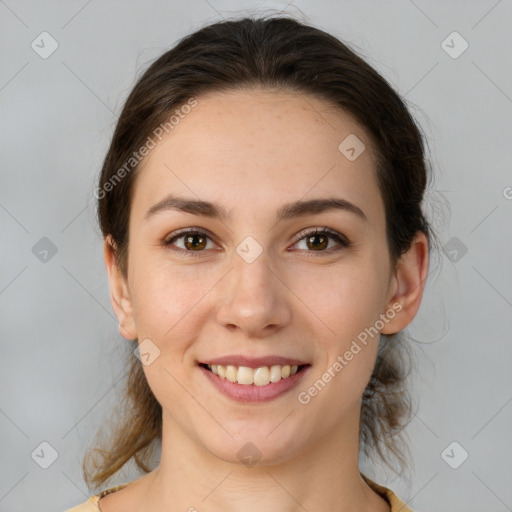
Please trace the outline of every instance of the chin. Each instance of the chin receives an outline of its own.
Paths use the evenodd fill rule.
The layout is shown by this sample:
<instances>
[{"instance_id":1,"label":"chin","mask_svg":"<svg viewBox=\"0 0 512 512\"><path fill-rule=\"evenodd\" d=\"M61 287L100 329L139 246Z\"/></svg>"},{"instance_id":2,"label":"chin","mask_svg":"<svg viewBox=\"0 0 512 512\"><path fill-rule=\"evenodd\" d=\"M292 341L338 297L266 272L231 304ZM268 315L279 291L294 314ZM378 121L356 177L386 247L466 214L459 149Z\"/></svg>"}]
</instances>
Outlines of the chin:
<instances>
[{"instance_id":1,"label":"chin","mask_svg":"<svg viewBox=\"0 0 512 512\"><path fill-rule=\"evenodd\" d=\"M249 467L266 465L270 466L283 463L294 457L300 449L300 428L295 432L290 432L289 426L286 430L281 426L277 426L280 421L274 421L271 428L263 429L261 426L241 429L239 433L230 437L226 435L219 439L211 439L204 440L204 446L212 455L225 462Z\"/></svg>"}]
</instances>

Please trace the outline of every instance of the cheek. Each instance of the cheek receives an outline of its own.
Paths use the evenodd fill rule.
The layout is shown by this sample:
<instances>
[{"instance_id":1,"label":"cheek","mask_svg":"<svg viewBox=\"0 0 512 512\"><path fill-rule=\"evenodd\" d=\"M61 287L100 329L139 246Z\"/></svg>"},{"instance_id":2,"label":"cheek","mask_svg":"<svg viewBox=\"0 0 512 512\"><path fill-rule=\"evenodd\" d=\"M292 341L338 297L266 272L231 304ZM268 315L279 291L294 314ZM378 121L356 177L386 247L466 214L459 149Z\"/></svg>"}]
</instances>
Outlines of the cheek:
<instances>
[{"instance_id":1,"label":"cheek","mask_svg":"<svg viewBox=\"0 0 512 512\"><path fill-rule=\"evenodd\" d=\"M346 397L347 402L356 403L371 376L375 362L379 340L379 330L375 326L382 309L385 298L385 269L380 269L377 263L373 264L360 261L356 264L342 266L330 272L320 269L308 272L308 278L303 280L297 288L297 294L304 298L304 302L316 315L311 317L318 325L323 334L317 338L318 349L322 354L318 372L323 381L332 383L332 391Z\"/></svg>"},{"instance_id":2,"label":"cheek","mask_svg":"<svg viewBox=\"0 0 512 512\"><path fill-rule=\"evenodd\" d=\"M198 317L203 314L208 293L219 279L218 274L199 265L178 265L163 261L161 257L159 261L149 261L143 264L139 261L139 269L148 269L141 272L136 276L133 297L134 313L139 339L148 338L152 339L167 352L175 352L182 351L185 345L190 343L197 333Z\"/></svg>"},{"instance_id":3,"label":"cheek","mask_svg":"<svg viewBox=\"0 0 512 512\"><path fill-rule=\"evenodd\" d=\"M200 316L204 314L205 297L215 281L207 278L196 271L194 276L184 268L176 269L165 263L151 265L151 270L139 276L139 283L134 297L135 311L135 320L140 341L149 338L158 348L158 355L151 364L143 367L149 385L158 401L168 411L172 411L173 405L183 400L183 386L187 379L189 369L183 362L198 335L198 327L201 323Z\"/></svg>"},{"instance_id":4,"label":"cheek","mask_svg":"<svg viewBox=\"0 0 512 512\"><path fill-rule=\"evenodd\" d=\"M318 319L319 326L323 325L326 335L324 339L332 347L340 350L354 337L367 327L374 324L380 312L385 299L384 274L379 270L377 265L367 264L363 261L356 262L355 259L338 266L329 268L324 267L310 268L305 272L296 272L292 287L304 304Z\"/></svg>"}]
</instances>

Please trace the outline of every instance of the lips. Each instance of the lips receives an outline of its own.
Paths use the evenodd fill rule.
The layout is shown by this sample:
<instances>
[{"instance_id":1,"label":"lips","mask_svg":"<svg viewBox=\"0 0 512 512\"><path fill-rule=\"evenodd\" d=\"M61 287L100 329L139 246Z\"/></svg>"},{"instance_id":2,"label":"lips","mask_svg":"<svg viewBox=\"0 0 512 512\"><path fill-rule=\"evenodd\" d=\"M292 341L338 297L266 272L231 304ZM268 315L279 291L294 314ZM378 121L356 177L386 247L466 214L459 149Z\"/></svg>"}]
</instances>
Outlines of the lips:
<instances>
[{"instance_id":1,"label":"lips","mask_svg":"<svg viewBox=\"0 0 512 512\"><path fill-rule=\"evenodd\" d=\"M260 402L267 401L282 395L297 385L311 365L303 360L278 356L272 356L253 358L240 355L211 359L199 363L199 367L210 382L223 394L235 400L245 402Z\"/></svg>"}]
</instances>

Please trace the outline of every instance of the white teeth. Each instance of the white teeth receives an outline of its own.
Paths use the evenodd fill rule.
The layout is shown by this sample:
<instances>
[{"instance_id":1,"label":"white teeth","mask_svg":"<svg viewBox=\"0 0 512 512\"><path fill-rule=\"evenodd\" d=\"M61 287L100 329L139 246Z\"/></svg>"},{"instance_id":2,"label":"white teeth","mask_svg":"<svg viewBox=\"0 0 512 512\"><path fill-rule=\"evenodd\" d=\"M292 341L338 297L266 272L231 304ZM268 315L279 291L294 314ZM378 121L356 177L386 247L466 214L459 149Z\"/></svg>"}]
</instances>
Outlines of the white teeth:
<instances>
[{"instance_id":1,"label":"white teeth","mask_svg":"<svg viewBox=\"0 0 512 512\"><path fill-rule=\"evenodd\" d=\"M245 385L252 385L261 386L270 384L289 377L297 373L298 369L298 365L274 365L270 367L265 366L253 369L253 368L242 366L238 367L231 365L224 366L222 365L207 365L213 373L224 379L224 378L233 383L237 383Z\"/></svg>"},{"instance_id":2,"label":"white teeth","mask_svg":"<svg viewBox=\"0 0 512 512\"><path fill-rule=\"evenodd\" d=\"M270 368L270 381L273 382L277 382L282 379L281 372L281 366L277 365L275 365Z\"/></svg>"},{"instance_id":3,"label":"white teeth","mask_svg":"<svg viewBox=\"0 0 512 512\"><path fill-rule=\"evenodd\" d=\"M226 368L225 375L226 379L231 382L237 382L237 369L235 366L229 365Z\"/></svg>"},{"instance_id":4,"label":"white teeth","mask_svg":"<svg viewBox=\"0 0 512 512\"><path fill-rule=\"evenodd\" d=\"M270 383L270 372L268 367L258 367L254 372L254 383L257 387L258 386L266 385Z\"/></svg>"},{"instance_id":5,"label":"white teeth","mask_svg":"<svg viewBox=\"0 0 512 512\"><path fill-rule=\"evenodd\" d=\"M251 368L242 366L238 368L237 382L240 384L244 384L248 385L253 384L254 376L254 370Z\"/></svg>"}]
</instances>

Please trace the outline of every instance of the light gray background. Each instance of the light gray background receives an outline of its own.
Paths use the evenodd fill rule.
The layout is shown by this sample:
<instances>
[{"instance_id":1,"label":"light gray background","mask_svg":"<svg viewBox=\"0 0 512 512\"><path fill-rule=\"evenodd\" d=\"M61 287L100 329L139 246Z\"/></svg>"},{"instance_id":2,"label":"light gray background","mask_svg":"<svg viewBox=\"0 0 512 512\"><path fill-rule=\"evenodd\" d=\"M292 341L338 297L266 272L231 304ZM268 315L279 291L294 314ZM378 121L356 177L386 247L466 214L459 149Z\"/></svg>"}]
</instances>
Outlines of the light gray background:
<instances>
[{"instance_id":1,"label":"light gray background","mask_svg":"<svg viewBox=\"0 0 512 512\"><path fill-rule=\"evenodd\" d=\"M399 479L380 470L373 474L380 483L390 486L417 511L512 511L512 384L512 272L512 177L511 173L512 111L512 1L451 1L399 0L388 1L242 2L216 0L166 1L26 1L0 0L1 67L0 98L2 112L0 214L2 237L0 286L1 326L0 420L0 511L62 511L85 500L89 494L81 477L81 459L94 434L118 399L121 355L125 346L110 306L100 235L95 225L93 188L118 113L140 69L186 34L209 22L247 10L258 13L284 9L349 42L404 95L428 137L436 180L426 208L451 256L441 255L437 273L428 282L423 307L408 332L424 344L416 344L419 364L415 387L419 403L418 414L407 429L415 468ZM44 60L30 46L43 30L49 32L60 47ZM465 449L470 457L455 470L440 455L453 440L462 446L449 453L455 461ZM33 248L45 236L58 248L45 263ZM39 444L45 440L59 453L56 461L46 470L37 465L51 452ZM460 39L446 38L456 30L470 46L455 59L444 50L442 42L456 52L462 48ZM119 482L138 476L126 473Z\"/></svg>"}]
</instances>

